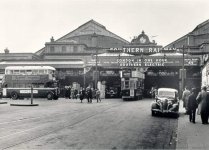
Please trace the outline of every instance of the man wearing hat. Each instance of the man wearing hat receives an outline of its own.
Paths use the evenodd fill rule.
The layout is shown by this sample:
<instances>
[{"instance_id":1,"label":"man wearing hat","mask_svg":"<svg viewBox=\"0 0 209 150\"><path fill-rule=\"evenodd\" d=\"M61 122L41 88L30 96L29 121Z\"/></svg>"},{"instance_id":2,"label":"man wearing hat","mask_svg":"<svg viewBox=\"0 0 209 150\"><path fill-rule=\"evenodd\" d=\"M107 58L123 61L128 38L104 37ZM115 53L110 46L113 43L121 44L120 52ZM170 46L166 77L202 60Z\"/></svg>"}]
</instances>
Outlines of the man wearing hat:
<instances>
[{"instance_id":1,"label":"man wearing hat","mask_svg":"<svg viewBox=\"0 0 209 150\"><path fill-rule=\"evenodd\" d=\"M189 117L189 121L195 123L196 110L198 106L196 99L197 95L196 93L196 89L194 88L192 88L191 94L188 99L188 109Z\"/></svg>"},{"instance_id":2,"label":"man wearing hat","mask_svg":"<svg viewBox=\"0 0 209 150\"><path fill-rule=\"evenodd\" d=\"M200 106L198 109L200 108L200 112L202 123L203 124L208 124L209 110L209 95L206 90L207 90L207 87L205 86L203 86L201 91L198 95L197 97L197 101Z\"/></svg>"}]
</instances>

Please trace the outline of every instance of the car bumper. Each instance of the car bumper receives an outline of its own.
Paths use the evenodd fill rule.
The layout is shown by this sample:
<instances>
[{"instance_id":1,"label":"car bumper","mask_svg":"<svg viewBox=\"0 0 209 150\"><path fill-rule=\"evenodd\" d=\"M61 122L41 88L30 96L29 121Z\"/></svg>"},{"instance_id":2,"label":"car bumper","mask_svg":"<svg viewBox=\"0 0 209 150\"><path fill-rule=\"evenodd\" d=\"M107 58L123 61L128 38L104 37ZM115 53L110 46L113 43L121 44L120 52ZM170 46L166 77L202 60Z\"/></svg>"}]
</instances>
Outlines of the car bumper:
<instances>
[{"instance_id":1,"label":"car bumper","mask_svg":"<svg viewBox=\"0 0 209 150\"><path fill-rule=\"evenodd\" d=\"M166 114L170 113L174 113L178 114L178 111L173 111L167 110L153 109L151 110L158 113L166 113L164 114L168 113Z\"/></svg>"}]
</instances>

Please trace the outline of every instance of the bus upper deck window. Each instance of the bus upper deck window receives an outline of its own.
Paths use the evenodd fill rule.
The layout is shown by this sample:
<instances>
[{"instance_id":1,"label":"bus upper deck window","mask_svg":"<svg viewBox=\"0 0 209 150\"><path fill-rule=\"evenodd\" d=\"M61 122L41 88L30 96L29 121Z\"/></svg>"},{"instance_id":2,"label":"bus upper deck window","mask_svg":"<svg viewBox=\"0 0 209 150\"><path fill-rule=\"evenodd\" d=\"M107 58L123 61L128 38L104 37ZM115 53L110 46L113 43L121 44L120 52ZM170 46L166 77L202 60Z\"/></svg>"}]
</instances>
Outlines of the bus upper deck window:
<instances>
[{"instance_id":1,"label":"bus upper deck window","mask_svg":"<svg viewBox=\"0 0 209 150\"><path fill-rule=\"evenodd\" d=\"M14 69L13 74L19 74L19 70L15 70Z\"/></svg>"},{"instance_id":2,"label":"bus upper deck window","mask_svg":"<svg viewBox=\"0 0 209 150\"><path fill-rule=\"evenodd\" d=\"M26 74L29 75L31 75L32 74L32 70L26 70Z\"/></svg>"},{"instance_id":3,"label":"bus upper deck window","mask_svg":"<svg viewBox=\"0 0 209 150\"><path fill-rule=\"evenodd\" d=\"M127 79L125 82L125 88L129 88L129 81Z\"/></svg>"},{"instance_id":4,"label":"bus upper deck window","mask_svg":"<svg viewBox=\"0 0 209 150\"><path fill-rule=\"evenodd\" d=\"M23 75L25 74L25 70L20 70L20 74Z\"/></svg>"},{"instance_id":5,"label":"bus upper deck window","mask_svg":"<svg viewBox=\"0 0 209 150\"><path fill-rule=\"evenodd\" d=\"M13 74L13 70L6 70L6 74Z\"/></svg>"},{"instance_id":6,"label":"bus upper deck window","mask_svg":"<svg viewBox=\"0 0 209 150\"><path fill-rule=\"evenodd\" d=\"M44 70L39 70L39 74L44 74Z\"/></svg>"},{"instance_id":7,"label":"bus upper deck window","mask_svg":"<svg viewBox=\"0 0 209 150\"><path fill-rule=\"evenodd\" d=\"M53 70L49 70L49 74L53 74Z\"/></svg>"},{"instance_id":8,"label":"bus upper deck window","mask_svg":"<svg viewBox=\"0 0 209 150\"><path fill-rule=\"evenodd\" d=\"M38 74L38 70L32 70L32 74L37 75Z\"/></svg>"},{"instance_id":9,"label":"bus upper deck window","mask_svg":"<svg viewBox=\"0 0 209 150\"><path fill-rule=\"evenodd\" d=\"M135 88L135 82L132 80L130 80L130 88Z\"/></svg>"}]
</instances>

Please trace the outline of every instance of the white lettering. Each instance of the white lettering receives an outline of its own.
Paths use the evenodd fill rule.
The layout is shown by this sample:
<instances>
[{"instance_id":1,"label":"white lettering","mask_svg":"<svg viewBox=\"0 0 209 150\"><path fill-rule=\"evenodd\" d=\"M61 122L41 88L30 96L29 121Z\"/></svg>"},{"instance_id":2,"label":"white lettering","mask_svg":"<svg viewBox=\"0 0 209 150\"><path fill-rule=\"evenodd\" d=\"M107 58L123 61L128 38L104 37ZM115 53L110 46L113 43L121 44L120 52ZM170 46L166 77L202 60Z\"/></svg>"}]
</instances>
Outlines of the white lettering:
<instances>
[{"instance_id":1,"label":"white lettering","mask_svg":"<svg viewBox=\"0 0 209 150\"><path fill-rule=\"evenodd\" d=\"M144 51L144 49L142 48L140 48L140 52L143 53Z\"/></svg>"}]
</instances>

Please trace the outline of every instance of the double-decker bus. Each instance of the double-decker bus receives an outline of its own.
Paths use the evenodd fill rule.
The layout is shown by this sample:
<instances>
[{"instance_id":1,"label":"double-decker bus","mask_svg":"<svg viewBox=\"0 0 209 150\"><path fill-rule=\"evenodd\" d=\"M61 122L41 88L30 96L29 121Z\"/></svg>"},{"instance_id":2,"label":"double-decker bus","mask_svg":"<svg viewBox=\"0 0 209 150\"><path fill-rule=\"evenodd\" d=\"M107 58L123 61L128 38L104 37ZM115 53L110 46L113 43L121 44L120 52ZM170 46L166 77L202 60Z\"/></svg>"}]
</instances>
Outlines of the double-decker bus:
<instances>
[{"instance_id":1,"label":"double-decker bus","mask_svg":"<svg viewBox=\"0 0 209 150\"><path fill-rule=\"evenodd\" d=\"M15 100L19 98L27 98L31 96L31 93L33 93L33 97L38 98L46 98L49 100L53 100L51 99L57 100L59 96L59 90L57 86L57 82L55 78L55 68L54 68L50 66L9 66L5 68L5 74L2 80L2 96L5 98L11 98Z\"/></svg>"},{"instance_id":2,"label":"double-decker bus","mask_svg":"<svg viewBox=\"0 0 209 150\"><path fill-rule=\"evenodd\" d=\"M143 95L143 79L142 79L138 77L132 77L131 72L131 70L126 71L128 70L122 72L121 85L121 91L122 99L125 100L138 100L142 99Z\"/></svg>"}]
</instances>

